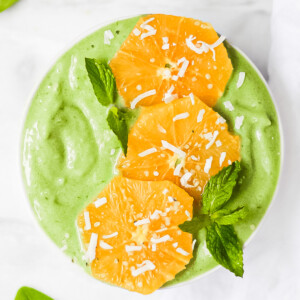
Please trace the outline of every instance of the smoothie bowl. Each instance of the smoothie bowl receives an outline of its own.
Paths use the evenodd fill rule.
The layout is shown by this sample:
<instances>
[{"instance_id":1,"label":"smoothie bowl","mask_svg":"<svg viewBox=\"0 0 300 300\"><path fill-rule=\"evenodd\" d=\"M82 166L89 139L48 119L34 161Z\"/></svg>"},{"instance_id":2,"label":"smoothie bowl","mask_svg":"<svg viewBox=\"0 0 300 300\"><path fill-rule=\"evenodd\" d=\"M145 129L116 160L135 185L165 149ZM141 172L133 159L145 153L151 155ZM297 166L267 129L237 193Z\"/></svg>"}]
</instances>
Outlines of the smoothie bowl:
<instances>
[{"instance_id":1,"label":"smoothie bowl","mask_svg":"<svg viewBox=\"0 0 300 300\"><path fill-rule=\"evenodd\" d=\"M247 241L261 221L272 199L277 183L280 169L281 151L279 123L277 113L265 83L255 67L239 50L229 44L222 35L218 35L210 24L195 19L157 14L140 16L118 21L96 30L77 43L56 61L39 86L31 100L24 125L22 141L22 169L28 199L40 225L53 242L72 259L96 279L147 295L161 287L182 283L207 272L220 264L238 276L243 277L243 244Z\"/></svg>"}]
</instances>

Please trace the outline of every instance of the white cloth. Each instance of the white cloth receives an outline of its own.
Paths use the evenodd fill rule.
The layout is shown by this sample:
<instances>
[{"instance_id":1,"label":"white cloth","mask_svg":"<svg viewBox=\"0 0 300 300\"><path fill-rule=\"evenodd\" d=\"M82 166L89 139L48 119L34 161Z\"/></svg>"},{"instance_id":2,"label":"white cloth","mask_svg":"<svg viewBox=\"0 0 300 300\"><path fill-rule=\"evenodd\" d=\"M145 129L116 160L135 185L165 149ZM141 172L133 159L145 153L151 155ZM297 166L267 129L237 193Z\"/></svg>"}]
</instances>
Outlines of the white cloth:
<instances>
[{"instance_id":1,"label":"white cloth","mask_svg":"<svg viewBox=\"0 0 300 300\"><path fill-rule=\"evenodd\" d=\"M224 268L185 286L158 291L146 299L206 299L255 300L270 299L300 299L299 283L300 277L299 272L300 222L298 216L300 208L297 167L299 167L299 136L300 120L297 116L300 108L300 40L300 24L299 20L300 10L298 0L275 0L271 24L272 40L270 53L270 22L271 0L155 0L149 1L141 0L22 0L8 10L0 14L0 97L1 101L0 118L0 186L1 197L0 222L0 299L13 299L18 288L22 285L28 285L41 290L58 300L141 299L145 297L112 287L92 279L76 266L48 241L44 233L36 228L32 217L28 211L19 173L19 145L22 113L30 90L46 71L53 58L65 45L87 29L100 23L117 17L148 12L158 12L196 17L212 23L218 31L225 35L251 57L267 78L268 57L270 81L282 119L285 138L285 160L281 185L278 194L271 209L259 231L245 250L245 279L236 278Z\"/></svg>"}]
</instances>

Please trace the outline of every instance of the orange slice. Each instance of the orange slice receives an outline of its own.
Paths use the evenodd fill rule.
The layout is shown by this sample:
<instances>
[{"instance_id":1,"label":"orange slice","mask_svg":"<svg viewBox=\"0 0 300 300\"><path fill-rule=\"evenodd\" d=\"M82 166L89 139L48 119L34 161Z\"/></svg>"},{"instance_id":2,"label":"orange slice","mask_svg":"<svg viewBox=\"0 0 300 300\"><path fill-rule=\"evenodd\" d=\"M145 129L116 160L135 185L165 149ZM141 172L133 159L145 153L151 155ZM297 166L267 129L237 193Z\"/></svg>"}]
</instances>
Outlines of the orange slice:
<instances>
[{"instance_id":1,"label":"orange slice","mask_svg":"<svg viewBox=\"0 0 300 300\"><path fill-rule=\"evenodd\" d=\"M140 181L127 179L120 176L114 178L92 203L87 206L78 218L78 225L84 247L87 251L87 256L90 262L92 275L97 279L134 291L144 294L152 293L166 282L174 278L179 271L183 270L192 257L192 235L181 231L177 225L191 219L193 212L193 199L183 190L169 181L156 182Z\"/></svg>"},{"instance_id":2,"label":"orange slice","mask_svg":"<svg viewBox=\"0 0 300 300\"><path fill-rule=\"evenodd\" d=\"M224 36L219 36L210 24L194 19L167 15L155 14L141 18L110 63L113 72L115 76L119 93L124 97L126 106L149 106L163 101L168 102L173 99L192 93L197 96L209 106L214 106L219 97L223 94L226 85L232 71L232 65L222 41Z\"/></svg>"},{"instance_id":3,"label":"orange slice","mask_svg":"<svg viewBox=\"0 0 300 300\"><path fill-rule=\"evenodd\" d=\"M200 197L209 178L217 173L224 167L239 159L240 142L238 136L231 135L228 131L226 121L218 114L196 97L192 96L175 100L168 104L160 104L155 106L142 108L140 116L131 130L129 135L127 156L121 156L118 167L124 177L142 180L169 180L182 187L191 195L196 198Z\"/></svg>"}]
</instances>

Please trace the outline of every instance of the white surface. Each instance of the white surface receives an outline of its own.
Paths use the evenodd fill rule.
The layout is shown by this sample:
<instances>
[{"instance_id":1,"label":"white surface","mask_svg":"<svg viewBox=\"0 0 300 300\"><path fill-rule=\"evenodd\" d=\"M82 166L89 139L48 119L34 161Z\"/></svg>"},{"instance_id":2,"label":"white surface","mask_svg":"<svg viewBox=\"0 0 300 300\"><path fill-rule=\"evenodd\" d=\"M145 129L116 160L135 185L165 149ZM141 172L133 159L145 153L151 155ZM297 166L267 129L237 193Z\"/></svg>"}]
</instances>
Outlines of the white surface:
<instances>
[{"instance_id":1,"label":"white surface","mask_svg":"<svg viewBox=\"0 0 300 300\"><path fill-rule=\"evenodd\" d=\"M299 252L300 242L299 227L300 199L298 170L299 166L300 146L299 136L300 120L298 116L300 109L300 13L299 0L275 0L273 16L271 20L272 36L272 46L270 51L270 33L269 29L271 5L270 0L170 0L166 1L158 0L146 1L140 0L22 0L16 5L0 15L0 99L1 103L0 118L0 187L1 195L0 226L0 300L13 299L18 288L22 285L29 285L47 293L57 300L132 299L240 299L300 299L300 257ZM283 170L283 183L279 190L278 196L262 227L245 251L245 279L236 278L226 270L221 269L187 286L159 291L150 296L145 297L103 284L92 279L60 253L34 225L34 221L27 210L19 173L18 158L20 123L27 96L36 82L43 74L57 53L78 35L91 27L109 19L144 12L161 12L195 17L211 22L219 32L226 35L229 40L244 50L257 65L266 77L269 71L271 87L275 94L282 118L285 135L285 164Z\"/></svg>"}]
</instances>

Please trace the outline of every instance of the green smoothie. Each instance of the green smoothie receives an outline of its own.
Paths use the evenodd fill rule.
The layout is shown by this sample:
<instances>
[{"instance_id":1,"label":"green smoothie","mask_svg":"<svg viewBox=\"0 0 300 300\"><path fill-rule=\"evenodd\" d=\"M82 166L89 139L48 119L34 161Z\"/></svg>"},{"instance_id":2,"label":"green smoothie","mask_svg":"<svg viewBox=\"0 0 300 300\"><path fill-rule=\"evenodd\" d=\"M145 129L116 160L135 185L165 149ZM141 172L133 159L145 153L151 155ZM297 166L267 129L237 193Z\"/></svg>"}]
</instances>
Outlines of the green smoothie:
<instances>
[{"instance_id":1,"label":"green smoothie","mask_svg":"<svg viewBox=\"0 0 300 300\"><path fill-rule=\"evenodd\" d=\"M105 186L117 173L115 166L121 149L119 142L106 123L106 108L101 106L94 95L85 67L85 57L95 58L107 62L112 58L135 25L140 16L113 23L96 31L76 44L57 61L41 83L33 98L29 108L24 127L22 145L22 159L23 175L29 200L39 222L46 233L72 260L85 267L85 262L75 222L78 214ZM226 44L234 69L223 96L219 100L215 108L228 122L230 130L241 137L242 170L238 184L231 199L236 205L247 205L250 210L249 216L234 227L243 243L249 238L261 220L271 202L279 175L281 154L279 126L275 108L266 86L256 71L242 54L228 44ZM194 257L185 270L178 274L168 285L185 281L204 273L217 265L207 250L205 243L205 229L194 235L197 241L194 251ZM114 36L110 44L104 44L104 32L110 29ZM245 73L245 79L241 88L236 87L240 71ZM239 130L235 128L235 119L244 116L243 123ZM235 110L228 109L228 100Z\"/></svg>"}]
</instances>

